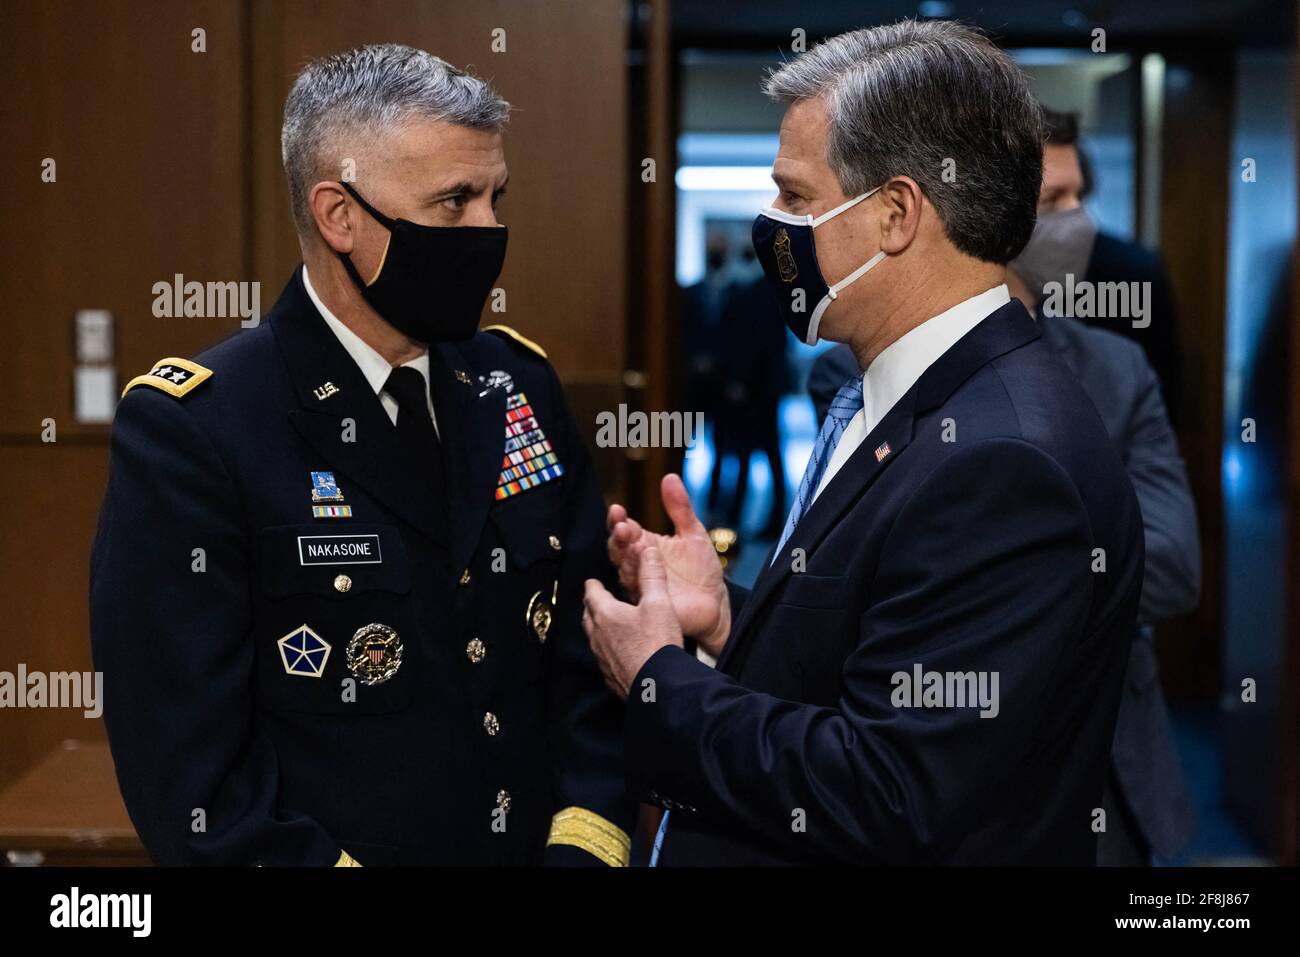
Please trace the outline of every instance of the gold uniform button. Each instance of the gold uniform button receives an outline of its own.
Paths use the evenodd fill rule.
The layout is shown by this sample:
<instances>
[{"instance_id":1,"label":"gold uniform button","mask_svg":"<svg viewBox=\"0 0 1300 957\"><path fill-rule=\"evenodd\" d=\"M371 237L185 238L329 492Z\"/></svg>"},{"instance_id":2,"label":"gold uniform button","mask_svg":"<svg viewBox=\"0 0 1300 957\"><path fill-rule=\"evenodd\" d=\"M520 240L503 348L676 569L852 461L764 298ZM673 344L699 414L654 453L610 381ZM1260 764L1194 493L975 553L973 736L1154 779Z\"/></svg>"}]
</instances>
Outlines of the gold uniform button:
<instances>
[{"instance_id":1,"label":"gold uniform button","mask_svg":"<svg viewBox=\"0 0 1300 957\"><path fill-rule=\"evenodd\" d=\"M467 567L462 573L459 579L459 584L463 586L469 584L471 580L471 575L469 570Z\"/></svg>"},{"instance_id":2,"label":"gold uniform button","mask_svg":"<svg viewBox=\"0 0 1300 957\"><path fill-rule=\"evenodd\" d=\"M333 585L337 592L344 593L349 591L352 586L352 581L350 577L341 573L333 580Z\"/></svg>"},{"instance_id":3,"label":"gold uniform button","mask_svg":"<svg viewBox=\"0 0 1300 957\"><path fill-rule=\"evenodd\" d=\"M561 549L561 541L556 535L550 535L548 539L551 548L557 551Z\"/></svg>"},{"instance_id":4,"label":"gold uniform button","mask_svg":"<svg viewBox=\"0 0 1300 957\"><path fill-rule=\"evenodd\" d=\"M473 664L478 664L485 658L486 650L484 643L479 638L474 638L469 641L466 647L466 654L469 661Z\"/></svg>"},{"instance_id":5,"label":"gold uniform button","mask_svg":"<svg viewBox=\"0 0 1300 957\"><path fill-rule=\"evenodd\" d=\"M500 726L499 720L495 714L491 712L485 712L483 719L483 725L484 729L489 736L494 736L499 732Z\"/></svg>"},{"instance_id":6,"label":"gold uniform button","mask_svg":"<svg viewBox=\"0 0 1300 957\"><path fill-rule=\"evenodd\" d=\"M496 795L496 803L497 807L508 813L511 807L511 795L506 789L500 789Z\"/></svg>"}]
</instances>

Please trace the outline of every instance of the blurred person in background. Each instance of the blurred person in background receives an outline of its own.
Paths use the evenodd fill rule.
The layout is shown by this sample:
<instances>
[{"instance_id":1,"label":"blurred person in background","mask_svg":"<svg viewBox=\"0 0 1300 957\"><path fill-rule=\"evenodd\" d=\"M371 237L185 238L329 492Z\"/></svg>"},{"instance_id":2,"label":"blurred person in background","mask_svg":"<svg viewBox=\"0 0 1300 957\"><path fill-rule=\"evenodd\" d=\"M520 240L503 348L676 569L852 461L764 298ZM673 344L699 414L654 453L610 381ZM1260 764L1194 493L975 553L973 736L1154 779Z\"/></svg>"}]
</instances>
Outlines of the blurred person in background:
<instances>
[{"instance_id":1,"label":"blurred person in background","mask_svg":"<svg viewBox=\"0 0 1300 957\"><path fill-rule=\"evenodd\" d=\"M772 501L759 535L770 540L779 537L785 513L785 475L780 451L779 402L789 388L786 357L787 332L780 322L772 296L751 245L747 244L736 272L736 279L727 288L722 309L717 366L720 385L713 471L707 506L714 521L738 532L749 487L750 460L755 452L764 453L772 475ZM730 456L738 461L735 489L727 496L722 489L723 462ZM725 500L725 509L719 511L719 499Z\"/></svg>"},{"instance_id":2,"label":"blurred person in background","mask_svg":"<svg viewBox=\"0 0 1300 957\"><path fill-rule=\"evenodd\" d=\"M1159 255L1138 244L1101 231L1083 202L1095 186L1090 163L1079 145L1078 116L1045 108L1044 176L1038 204L1038 219L1032 238L1012 265L1036 301L1044 301L1043 288L1050 282L1064 283L1067 274L1096 286L1105 283L1149 283L1149 313L1136 328L1130 315L1105 316L1083 315L1083 310L1065 312L1090 325L1100 326L1138 342L1158 377L1172 424L1177 427L1181 421L1182 387L1179 339L1172 286Z\"/></svg>"},{"instance_id":3,"label":"blurred person in background","mask_svg":"<svg viewBox=\"0 0 1300 957\"><path fill-rule=\"evenodd\" d=\"M729 242L726 233L711 229L706 235L705 250L705 272L700 280L682 290L681 305L688 409L701 412L715 422L718 387L716 361L717 341L719 336L722 310L730 277L729 272Z\"/></svg>"}]
</instances>

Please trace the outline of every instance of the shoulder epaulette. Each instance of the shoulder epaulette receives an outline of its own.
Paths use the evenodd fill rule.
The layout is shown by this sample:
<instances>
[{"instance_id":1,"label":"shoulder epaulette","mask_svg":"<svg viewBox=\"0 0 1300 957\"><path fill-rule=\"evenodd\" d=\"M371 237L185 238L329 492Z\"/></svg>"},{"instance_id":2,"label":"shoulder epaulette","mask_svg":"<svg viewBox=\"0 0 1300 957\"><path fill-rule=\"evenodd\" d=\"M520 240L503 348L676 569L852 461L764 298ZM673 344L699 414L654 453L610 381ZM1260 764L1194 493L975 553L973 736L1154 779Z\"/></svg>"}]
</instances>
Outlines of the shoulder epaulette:
<instances>
[{"instance_id":1,"label":"shoulder epaulette","mask_svg":"<svg viewBox=\"0 0 1300 957\"><path fill-rule=\"evenodd\" d=\"M509 326L500 324L483 327L483 331L500 333L510 338L539 355L544 359L548 359L547 354L543 348L532 340L524 336Z\"/></svg>"},{"instance_id":2,"label":"shoulder epaulette","mask_svg":"<svg viewBox=\"0 0 1300 957\"><path fill-rule=\"evenodd\" d=\"M173 357L168 357L157 362L149 373L135 377L123 388L122 397L137 385L148 385L178 398L184 396L213 375L211 370L189 360Z\"/></svg>"}]
</instances>

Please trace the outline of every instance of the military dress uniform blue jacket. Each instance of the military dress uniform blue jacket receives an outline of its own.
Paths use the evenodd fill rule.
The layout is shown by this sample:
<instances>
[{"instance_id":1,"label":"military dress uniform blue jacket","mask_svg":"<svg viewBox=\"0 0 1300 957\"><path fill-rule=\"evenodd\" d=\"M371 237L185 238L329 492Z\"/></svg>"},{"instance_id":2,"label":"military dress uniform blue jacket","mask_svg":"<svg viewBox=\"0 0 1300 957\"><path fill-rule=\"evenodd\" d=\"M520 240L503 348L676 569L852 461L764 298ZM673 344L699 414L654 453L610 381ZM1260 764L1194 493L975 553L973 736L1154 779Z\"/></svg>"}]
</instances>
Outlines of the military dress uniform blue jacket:
<instances>
[{"instance_id":1,"label":"military dress uniform blue jacket","mask_svg":"<svg viewBox=\"0 0 1300 957\"><path fill-rule=\"evenodd\" d=\"M365 378L310 302L298 270L265 322L198 356L196 361L166 359L127 386L114 423L109 481L92 558L91 604L94 659L105 680L105 718L123 797L145 846L159 863L233 865L626 863L634 807L625 800L619 739L620 706L604 687L580 625L581 586L586 577L612 578L604 550L603 501L556 375L538 348L504 327L430 349L430 384L445 465L447 498L438 501Z\"/></svg>"}]
</instances>

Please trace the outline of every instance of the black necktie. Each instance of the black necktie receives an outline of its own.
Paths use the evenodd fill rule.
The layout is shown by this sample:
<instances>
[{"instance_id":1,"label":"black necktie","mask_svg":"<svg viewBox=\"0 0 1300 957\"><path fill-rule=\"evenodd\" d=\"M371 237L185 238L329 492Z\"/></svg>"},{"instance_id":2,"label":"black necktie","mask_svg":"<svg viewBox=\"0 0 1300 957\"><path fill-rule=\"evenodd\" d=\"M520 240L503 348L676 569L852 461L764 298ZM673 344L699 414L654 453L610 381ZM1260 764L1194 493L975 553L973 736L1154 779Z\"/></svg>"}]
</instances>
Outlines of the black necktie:
<instances>
[{"instance_id":1,"label":"black necktie","mask_svg":"<svg viewBox=\"0 0 1300 957\"><path fill-rule=\"evenodd\" d=\"M404 366L393 369L382 389L398 402L396 429L401 444L427 479L436 502L446 504L445 468L442 457L440 442L429 413L426 382L423 375L415 368Z\"/></svg>"}]
</instances>

